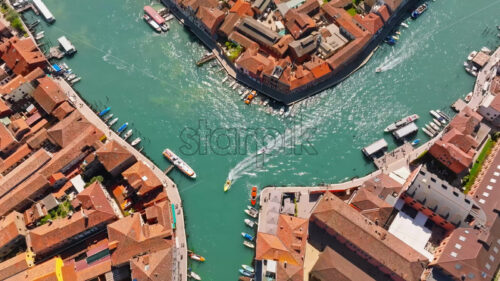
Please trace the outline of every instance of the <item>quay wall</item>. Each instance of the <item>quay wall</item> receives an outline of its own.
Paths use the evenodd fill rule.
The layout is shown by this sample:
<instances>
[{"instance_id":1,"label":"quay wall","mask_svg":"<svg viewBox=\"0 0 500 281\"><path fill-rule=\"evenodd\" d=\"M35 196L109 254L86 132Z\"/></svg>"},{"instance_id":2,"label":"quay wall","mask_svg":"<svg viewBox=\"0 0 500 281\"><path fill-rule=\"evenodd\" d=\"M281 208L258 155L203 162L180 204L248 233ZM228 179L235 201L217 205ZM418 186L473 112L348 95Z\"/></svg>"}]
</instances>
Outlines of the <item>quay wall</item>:
<instances>
[{"instance_id":1,"label":"quay wall","mask_svg":"<svg viewBox=\"0 0 500 281\"><path fill-rule=\"evenodd\" d=\"M331 87L341 82L362 66L368 59L374 51L384 40L387 36L391 34L404 18L408 16L408 12L417 7L418 0L403 0L398 8L392 14L381 30L374 35L355 58L344 65L338 70L330 73L308 84L288 92L284 92L270 86L260 81L255 80L251 77L236 67L226 56L223 51L218 45L216 39L207 32L202 23L189 12L177 5L176 0L160 0L164 5L192 32L210 49L216 51L218 60L225 60L221 64L225 67L227 72L234 75L239 82L275 100L288 105L297 102Z\"/></svg>"}]
</instances>

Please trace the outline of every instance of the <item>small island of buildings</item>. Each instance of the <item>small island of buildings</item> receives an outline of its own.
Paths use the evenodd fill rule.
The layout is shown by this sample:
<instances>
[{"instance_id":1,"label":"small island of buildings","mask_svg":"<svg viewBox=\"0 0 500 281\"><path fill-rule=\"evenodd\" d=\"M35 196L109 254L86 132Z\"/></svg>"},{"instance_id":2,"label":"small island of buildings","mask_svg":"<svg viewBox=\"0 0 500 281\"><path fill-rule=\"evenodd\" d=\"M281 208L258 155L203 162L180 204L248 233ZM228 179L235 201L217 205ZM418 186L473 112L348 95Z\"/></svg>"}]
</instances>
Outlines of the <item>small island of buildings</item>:
<instances>
[{"instance_id":1,"label":"small island of buildings","mask_svg":"<svg viewBox=\"0 0 500 281\"><path fill-rule=\"evenodd\" d=\"M222 1L212 0L161 0L215 55L231 76L251 88L285 104L291 104L321 91L342 81L366 62L377 47L394 29L408 10L415 6L416 1L408 0L396 0L376 1L372 0L358 1L335 0L331 1L307 0L308 1L258 0L249 1L241 0Z\"/></svg>"}]
</instances>

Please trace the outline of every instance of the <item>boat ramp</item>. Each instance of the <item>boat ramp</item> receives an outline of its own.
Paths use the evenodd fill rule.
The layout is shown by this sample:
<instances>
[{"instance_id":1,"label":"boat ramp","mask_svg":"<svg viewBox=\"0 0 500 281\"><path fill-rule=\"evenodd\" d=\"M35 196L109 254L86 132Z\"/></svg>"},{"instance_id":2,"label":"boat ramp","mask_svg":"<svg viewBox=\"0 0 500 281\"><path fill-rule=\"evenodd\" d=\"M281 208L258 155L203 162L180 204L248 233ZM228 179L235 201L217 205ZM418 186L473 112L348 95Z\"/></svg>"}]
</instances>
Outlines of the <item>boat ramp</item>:
<instances>
[{"instance_id":1,"label":"boat ramp","mask_svg":"<svg viewBox=\"0 0 500 281\"><path fill-rule=\"evenodd\" d=\"M47 7L43 2L42 0L33 0L33 3L43 16L48 23L53 23L55 20L55 18Z\"/></svg>"}]
</instances>

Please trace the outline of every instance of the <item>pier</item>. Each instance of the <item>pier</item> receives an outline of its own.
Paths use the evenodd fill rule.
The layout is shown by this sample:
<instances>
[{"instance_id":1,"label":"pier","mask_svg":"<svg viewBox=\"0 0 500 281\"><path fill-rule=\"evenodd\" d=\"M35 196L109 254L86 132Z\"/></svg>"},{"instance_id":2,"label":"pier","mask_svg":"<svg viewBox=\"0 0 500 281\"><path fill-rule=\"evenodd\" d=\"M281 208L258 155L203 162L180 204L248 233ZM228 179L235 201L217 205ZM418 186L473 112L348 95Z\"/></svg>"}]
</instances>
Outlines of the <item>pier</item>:
<instances>
[{"instance_id":1,"label":"pier","mask_svg":"<svg viewBox=\"0 0 500 281\"><path fill-rule=\"evenodd\" d=\"M172 171L175 167L175 165L171 164L173 165L171 165L165 169L164 174L166 175Z\"/></svg>"},{"instance_id":2,"label":"pier","mask_svg":"<svg viewBox=\"0 0 500 281\"><path fill-rule=\"evenodd\" d=\"M40 13L38 9L31 3L30 3L26 5L21 8L15 10L17 11L15 12L22 13L26 11L31 9L37 16L41 14Z\"/></svg>"},{"instance_id":3,"label":"pier","mask_svg":"<svg viewBox=\"0 0 500 281\"><path fill-rule=\"evenodd\" d=\"M213 53L209 54L211 55L207 55L203 57L197 62L196 63L197 66L200 66L214 59L215 58L215 54Z\"/></svg>"}]
</instances>

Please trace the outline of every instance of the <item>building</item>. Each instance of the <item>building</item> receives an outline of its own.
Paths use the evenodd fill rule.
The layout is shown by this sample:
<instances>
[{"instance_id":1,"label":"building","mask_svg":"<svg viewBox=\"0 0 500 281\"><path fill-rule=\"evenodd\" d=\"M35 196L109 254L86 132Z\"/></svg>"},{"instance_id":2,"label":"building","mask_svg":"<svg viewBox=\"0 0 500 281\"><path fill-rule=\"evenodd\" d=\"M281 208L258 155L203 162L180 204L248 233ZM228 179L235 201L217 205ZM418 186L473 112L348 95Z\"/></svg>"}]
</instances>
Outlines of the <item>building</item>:
<instances>
[{"instance_id":1,"label":"building","mask_svg":"<svg viewBox=\"0 0 500 281\"><path fill-rule=\"evenodd\" d=\"M13 250L25 242L26 228L22 214L14 211L4 217L0 217L0 259L11 253Z\"/></svg>"},{"instance_id":2,"label":"building","mask_svg":"<svg viewBox=\"0 0 500 281\"><path fill-rule=\"evenodd\" d=\"M4 158L10 154L15 150L18 145L18 142L16 141L14 137L4 124L2 124L4 123L0 124L0 157L1 155L3 159Z\"/></svg>"},{"instance_id":3,"label":"building","mask_svg":"<svg viewBox=\"0 0 500 281\"><path fill-rule=\"evenodd\" d=\"M13 276L34 266L34 254L30 252L24 252L4 261L0 262L0 280L4 280L9 277Z\"/></svg>"},{"instance_id":4,"label":"building","mask_svg":"<svg viewBox=\"0 0 500 281\"><path fill-rule=\"evenodd\" d=\"M317 48L320 42L320 38L318 36L310 35L302 39L294 41L289 44L289 51L294 61L298 63L302 62L309 59L311 55Z\"/></svg>"},{"instance_id":5,"label":"building","mask_svg":"<svg viewBox=\"0 0 500 281\"><path fill-rule=\"evenodd\" d=\"M482 103L479 107L477 112L485 119L492 123L495 127L500 127L500 94L496 94L498 95L488 95L484 98ZM500 86L500 81L499 84Z\"/></svg>"},{"instance_id":6,"label":"building","mask_svg":"<svg viewBox=\"0 0 500 281\"><path fill-rule=\"evenodd\" d=\"M421 168L419 174L411 184L402 197L406 204L423 213L438 225L447 230L452 230L458 227L470 228L484 226L486 222L486 215L481 209L478 203L471 197L462 193L459 189L454 187L447 182L441 179L436 175L429 172Z\"/></svg>"},{"instance_id":7,"label":"building","mask_svg":"<svg viewBox=\"0 0 500 281\"><path fill-rule=\"evenodd\" d=\"M109 141L103 146L96 151L96 155L98 160L104 167L112 176L116 176L120 174L137 161L135 157L126 149L117 142L113 140L114 141Z\"/></svg>"},{"instance_id":8,"label":"building","mask_svg":"<svg viewBox=\"0 0 500 281\"><path fill-rule=\"evenodd\" d=\"M239 23L236 28L239 32L252 40L256 42L262 47L271 50L273 45L277 43L281 36L253 18L245 17Z\"/></svg>"},{"instance_id":9,"label":"building","mask_svg":"<svg viewBox=\"0 0 500 281\"><path fill-rule=\"evenodd\" d=\"M148 254L132 258L130 261L131 276L133 280L156 281L168 281L172 280L172 271L171 264L173 263L173 259L172 248L167 248Z\"/></svg>"},{"instance_id":10,"label":"building","mask_svg":"<svg viewBox=\"0 0 500 281\"><path fill-rule=\"evenodd\" d=\"M63 261L60 257L55 257L53 258L17 274L6 279L5 281L42 281L40 280L49 281L68 281L77 280L76 274L73 265L65 265Z\"/></svg>"},{"instance_id":11,"label":"building","mask_svg":"<svg viewBox=\"0 0 500 281\"><path fill-rule=\"evenodd\" d=\"M170 207L169 202L162 202L145 210L145 218L139 213L135 213L108 225L108 231L109 247L111 251L111 259L113 266L118 267L125 266L129 267L129 261L135 257L165 249L170 249L173 245L171 224L169 211Z\"/></svg>"},{"instance_id":12,"label":"building","mask_svg":"<svg viewBox=\"0 0 500 281\"><path fill-rule=\"evenodd\" d=\"M90 128L94 126L88 122L88 120L79 112L74 110L74 112L47 130L47 135L50 141L56 145L62 148L68 147L75 139L80 134Z\"/></svg>"},{"instance_id":13,"label":"building","mask_svg":"<svg viewBox=\"0 0 500 281\"><path fill-rule=\"evenodd\" d=\"M38 84L35 90L32 95L35 100L40 106L47 114L51 114L54 109L59 105L63 103L66 99L66 95L55 81L50 77L45 75L45 77L37 79Z\"/></svg>"},{"instance_id":14,"label":"building","mask_svg":"<svg viewBox=\"0 0 500 281\"><path fill-rule=\"evenodd\" d=\"M199 11L195 14L204 25L210 35L214 36L215 35L219 27L222 23L224 20L225 15L224 12L216 8L211 8L202 6L197 10Z\"/></svg>"},{"instance_id":15,"label":"building","mask_svg":"<svg viewBox=\"0 0 500 281\"><path fill-rule=\"evenodd\" d=\"M244 0L237 0L235 4L233 5L229 11L230 13L234 13L240 16L241 17L248 16L252 17L254 16L254 12L253 11L250 3Z\"/></svg>"},{"instance_id":16,"label":"building","mask_svg":"<svg viewBox=\"0 0 500 281\"><path fill-rule=\"evenodd\" d=\"M0 57L13 72L18 75L28 75L30 72L39 67L43 69L48 65L45 56L40 52L32 39L28 38L21 39L16 37L13 37L0 44Z\"/></svg>"},{"instance_id":17,"label":"building","mask_svg":"<svg viewBox=\"0 0 500 281\"><path fill-rule=\"evenodd\" d=\"M147 164L141 161L134 164L129 168L122 173L123 177L129 184L137 194L137 195L141 196L146 194L151 191L163 186L162 183Z\"/></svg>"},{"instance_id":18,"label":"building","mask_svg":"<svg viewBox=\"0 0 500 281\"><path fill-rule=\"evenodd\" d=\"M27 97L31 96L35 89L33 82L36 79L44 76L45 74L41 68L37 67L25 76L21 75L17 75L14 79L11 80L6 84L0 87L0 93L4 99L12 103L15 103L27 98Z\"/></svg>"},{"instance_id":19,"label":"building","mask_svg":"<svg viewBox=\"0 0 500 281\"><path fill-rule=\"evenodd\" d=\"M394 280L419 280L427 264L427 259L422 255L381 227L371 221L331 193L327 192L313 210L310 220L312 224L327 232L329 236L336 239L337 243L343 244L360 258L365 260L391 279Z\"/></svg>"},{"instance_id":20,"label":"building","mask_svg":"<svg viewBox=\"0 0 500 281\"><path fill-rule=\"evenodd\" d=\"M285 26L295 40L297 40L307 36L314 30L316 29L316 22L310 17L307 14L298 12L296 9L290 9L285 16Z\"/></svg>"},{"instance_id":21,"label":"building","mask_svg":"<svg viewBox=\"0 0 500 281\"><path fill-rule=\"evenodd\" d=\"M59 218L31 230L29 234L31 241L31 250L38 256L42 256L53 252L66 245L80 241L89 236L106 227L107 224L112 222L118 218L106 196L100 183L96 181L81 192L77 196L72 203L76 208L73 214L69 214L67 218Z\"/></svg>"}]
</instances>

